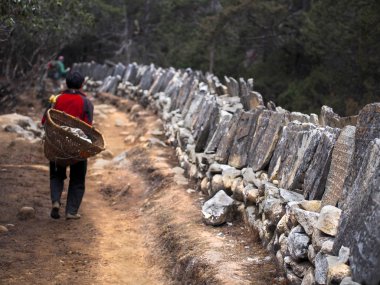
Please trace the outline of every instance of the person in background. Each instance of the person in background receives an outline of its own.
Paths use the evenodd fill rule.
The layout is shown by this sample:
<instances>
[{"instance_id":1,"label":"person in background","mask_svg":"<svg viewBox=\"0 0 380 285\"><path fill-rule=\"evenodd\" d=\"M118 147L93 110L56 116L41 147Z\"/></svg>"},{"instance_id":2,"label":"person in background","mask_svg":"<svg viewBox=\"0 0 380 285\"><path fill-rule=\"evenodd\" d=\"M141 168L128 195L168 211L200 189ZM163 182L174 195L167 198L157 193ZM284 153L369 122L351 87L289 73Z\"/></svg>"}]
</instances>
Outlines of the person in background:
<instances>
[{"instance_id":1,"label":"person in background","mask_svg":"<svg viewBox=\"0 0 380 285\"><path fill-rule=\"evenodd\" d=\"M57 93L64 88L64 79L65 79L68 72L69 72L70 68L65 68L64 62L64 58L63 56L59 56L57 60L51 61L48 63L47 72L47 77L51 79L53 87L53 88L52 92Z\"/></svg>"},{"instance_id":2,"label":"person in background","mask_svg":"<svg viewBox=\"0 0 380 285\"><path fill-rule=\"evenodd\" d=\"M62 91L56 98L52 108L59 110L78 118L92 126L94 105L91 102L81 90L84 80L83 75L76 71L67 73L66 80L67 90ZM71 165L70 166L70 178L66 206L66 219L80 219L78 212L85 190L85 181L87 169L87 160L83 160ZM66 166L57 165L54 161L50 161L50 189L52 205L51 218L56 219L60 218L59 212L61 204L61 196L64 185L64 180L67 178L66 173ZM44 124L46 120L46 111L42 119L42 124Z\"/></svg>"},{"instance_id":3,"label":"person in background","mask_svg":"<svg viewBox=\"0 0 380 285\"><path fill-rule=\"evenodd\" d=\"M71 69L69 68L65 69L64 60L64 56L60 55L62 56L59 56L57 61L56 61L58 73L58 79L64 79L69 71Z\"/></svg>"}]
</instances>

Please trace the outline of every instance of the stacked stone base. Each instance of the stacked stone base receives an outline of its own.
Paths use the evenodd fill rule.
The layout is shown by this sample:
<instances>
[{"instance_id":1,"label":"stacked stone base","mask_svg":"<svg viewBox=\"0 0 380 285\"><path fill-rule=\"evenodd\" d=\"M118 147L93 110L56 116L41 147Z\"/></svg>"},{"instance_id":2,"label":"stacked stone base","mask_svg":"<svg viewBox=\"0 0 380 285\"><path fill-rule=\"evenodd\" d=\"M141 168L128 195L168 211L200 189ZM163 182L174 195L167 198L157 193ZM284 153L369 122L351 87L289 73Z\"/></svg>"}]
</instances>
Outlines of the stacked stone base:
<instances>
[{"instance_id":1,"label":"stacked stone base","mask_svg":"<svg viewBox=\"0 0 380 285\"><path fill-rule=\"evenodd\" d=\"M225 78L225 85L221 84L216 76L195 71L157 68L153 65L147 66L130 64L126 67L120 64L111 68L91 63L73 66L94 80L87 81L89 90L108 92L139 102L142 106L153 108L162 118L168 140L175 148L181 166L189 178L197 182L198 190L210 197L201 211L206 224L221 225L234 216L230 211L239 211L247 224L267 249L275 254L278 264L283 267L290 284L357 284L351 278L367 284L378 284L380 277L376 269L379 265L379 209L380 129L380 103L367 105L357 117L341 118L326 106L322 107L321 117L286 111L270 102L265 106L262 96L253 90L253 80ZM102 74L107 74L103 81L98 81ZM366 205L370 207L360 212Z\"/></svg>"}]
</instances>

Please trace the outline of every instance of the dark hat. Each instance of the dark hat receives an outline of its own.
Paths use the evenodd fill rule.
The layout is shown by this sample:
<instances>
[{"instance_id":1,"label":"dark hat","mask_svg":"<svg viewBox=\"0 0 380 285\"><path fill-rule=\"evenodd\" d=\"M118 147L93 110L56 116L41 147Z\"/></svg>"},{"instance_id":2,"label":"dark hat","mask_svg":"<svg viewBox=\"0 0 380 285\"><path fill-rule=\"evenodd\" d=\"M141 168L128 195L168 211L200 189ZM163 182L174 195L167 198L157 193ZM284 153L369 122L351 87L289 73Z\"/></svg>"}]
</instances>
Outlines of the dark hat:
<instances>
[{"instance_id":1,"label":"dark hat","mask_svg":"<svg viewBox=\"0 0 380 285\"><path fill-rule=\"evenodd\" d=\"M69 72L66 76L66 84L68 88L73 89L79 89L81 88L84 81L84 78L82 74L77 71L72 71L74 72Z\"/></svg>"}]
</instances>

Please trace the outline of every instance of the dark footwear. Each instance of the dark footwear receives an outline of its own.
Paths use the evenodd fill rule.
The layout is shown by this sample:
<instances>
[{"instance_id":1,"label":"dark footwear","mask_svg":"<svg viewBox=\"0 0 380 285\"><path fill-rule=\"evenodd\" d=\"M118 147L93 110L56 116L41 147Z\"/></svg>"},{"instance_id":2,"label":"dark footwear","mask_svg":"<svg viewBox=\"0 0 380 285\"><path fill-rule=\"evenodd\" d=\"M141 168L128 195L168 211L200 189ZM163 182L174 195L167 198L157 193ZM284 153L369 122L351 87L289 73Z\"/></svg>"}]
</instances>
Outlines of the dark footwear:
<instances>
[{"instance_id":1,"label":"dark footwear","mask_svg":"<svg viewBox=\"0 0 380 285\"><path fill-rule=\"evenodd\" d=\"M81 218L80 214L76 213L78 214L72 214L68 213L67 212L66 217L67 220L72 219L79 219Z\"/></svg>"},{"instance_id":2,"label":"dark footwear","mask_svg":"<svg viewBox=\"0 0 380 285\"><path fill-rule=\"evenodd\" d=\"M60 218L59 211L60 203L58 202L54 202L52 208L51 212L50 214L51 218L55 219L59 219Z\"/></svg>"}]
</instances>

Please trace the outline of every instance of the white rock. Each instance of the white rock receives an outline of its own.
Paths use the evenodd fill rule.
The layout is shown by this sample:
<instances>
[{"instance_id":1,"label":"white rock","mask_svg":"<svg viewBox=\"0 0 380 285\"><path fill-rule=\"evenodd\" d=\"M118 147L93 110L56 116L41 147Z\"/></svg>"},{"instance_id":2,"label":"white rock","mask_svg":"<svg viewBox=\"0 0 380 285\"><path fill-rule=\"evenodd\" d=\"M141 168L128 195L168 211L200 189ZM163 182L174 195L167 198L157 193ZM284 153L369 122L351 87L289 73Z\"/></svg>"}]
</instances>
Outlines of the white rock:
<instances>
[{"instance_id":1,"label":"white rock","mask_svg":"<svg viewBox=\"0 0 380 285\"><path fill-rule=\"evenodd\" d=\"M203 219L206 224L215 226L220 225L226 222L229 216L233 210L234 200L230 197L222 190L214 194L216 195L207 201L206 201L202 208Z\"/></svg>"},{"instance_id":2,"label":"white rock","mask_svg":"<svg viewBox=\"0 0 380 285\"><path fill-rule=\"evenodd\" d=\"M110 150L106 150L100 153L100 157L104 158L105 159L111 159L115 156L114 155Z\"/></svg>"},{"instance_id":3,"label":"white rock","mask_svg":"<svg viewBox=\"0 0 380 285\"><path fill-rule=\"evenodd\" d=\"M222 171L222 175L224 187L226 189L230 189L235 178L236 178L241 175L241 171L233 168L229 168Z\"/></svg>"},{"instance_id":4,"label":"white rock","mask_svg":"<svg viewBox=\"0 0 380 285\"><path fill-rule=\"evenodd\" d=\"M252 185L255 178L256 180L255 174L252 168L245 168L241 170L241 174L243 175L243 180L247 183L251 183Z\"/></svg>"},{"instance_id":5,"label":"white rock","mask_svg":"<svg viewBox=\"0 0 380 285\"><path fill-rule=\"evenodd\" d=\"M35 218L35 211L33 207L22 207L19 211L17 217L21 220L27 220Z\"/></svg>"},{"instance_id":6,"label":"white rock","mask_svg":"<svg viewBox=\"0 0 380 285\"><path fill-rule=\"evenodd\" d=\"M258 200L259 196L259 190L255 188L254 189L251 185L247 185L245 188L245 192L247 196L246 199L248 204L256 204Z\"/></svg>"},{"instance_id":7,"label":"white rock","mask_svg":"<svg viewBox=\"0 0 380 285\"><path fill-rule=\"evenodd\" d=\"M0 225L0 234L3 233L9 232L8 231L7 227L6 227L2 225Z\"/></svg>"},{"instance_id":8,"label":"white rock","mask_svg":"<svg viewBox=\"0 0 380 285\"><path fill-rule=\"evenodd\" d=\"M207 194L208 194L208 190L210 183L209 184L209 179L206 177L202 179L200 187L202 192L202 193Z\"/></svg>"},{"instance_id":9,"label":"white rock","mask_svg":"<svg viewBox=\"0 0 380 285\"><path fill-rule=\"evenodd\" d=\"M343 263L347 263L349 259L350 253L350 249L347 247L342 246L339 251L339 255L338 256L339 262Z\"/></svg>"},{"instance_id":10,"label":"white rock","mask_svg":"<svg viewBox=\"0 0 380 285\"><path fill-rule=\"evenodd\" d=\"M218 174L217 174L213 176L211 182L211 187L209 195L212 196L219 191L224 189L223 179L222 175Z\"/></svg>"},{"instance_id":11,"label":"white rock","mask_svg":"<svg viewBox=\"0 0 380 285\"><path fill-rule=\"evenodd\" d=\"M287 235L290 231L290 230L288 226L289 218L289 214L287 213L285 213L282 217L278 223L276 227L278 232L281 234L282 233L286 233Z\"/></svg>"},{"instance_id":12,"label":"white rock","mask_svg":"<svg viewBox=\"0 0 380 285\"><path fill-rule=\"evenodd\" d=\"M338 228L340 216L341 216L341 209L335 207L330 205L325 205L321 210L319 218L317 224L317 228L323 232L327 234L332 236L336 236Z\"/></svg>"},{"instance_id":13,"label":"white rock","mask_svg":"<svg viewBox=\"0 0 380 285\"><path fill-rule=\"evenodd\" d=\"M294 208L293 211L296 218L296 219L303 228L308 235L311 236L318 220L319 215L318 213L306 211L299 208Z\"/></svg>"},{"instance_id":14,"label":"white rock","mask_svg":"<svg viewBox=\"0 0 380 285\"><path fill-rule=\"evenodd\" d=\"M132 135L127 135L129 136L125 137L124 142L127 143L134 143L136 140L137 139L136 136Z\"/></svg>"},{"instance_id":15,"label":"white rock","mask_svg":"<svg viewBox=\"0 0 380 285\"><path fill-rule=\"evenodd\" d=\"M300 204L301 208L307 211L309 211L319 213L321 209L321 206L322 204L320 200L303 200Z\"/></svg>"},{"instance_id":16,"label":"white rock","mask_svg":"<svg viewBox=\"0 0 380 285\"><path fill-rule=\"evenodd\" d=\"M333 250L334 241L332 240L328 240L324 242L323 243L320 251L323 253L327 254L331 254Z\"/></svg>"}]
</instances>

